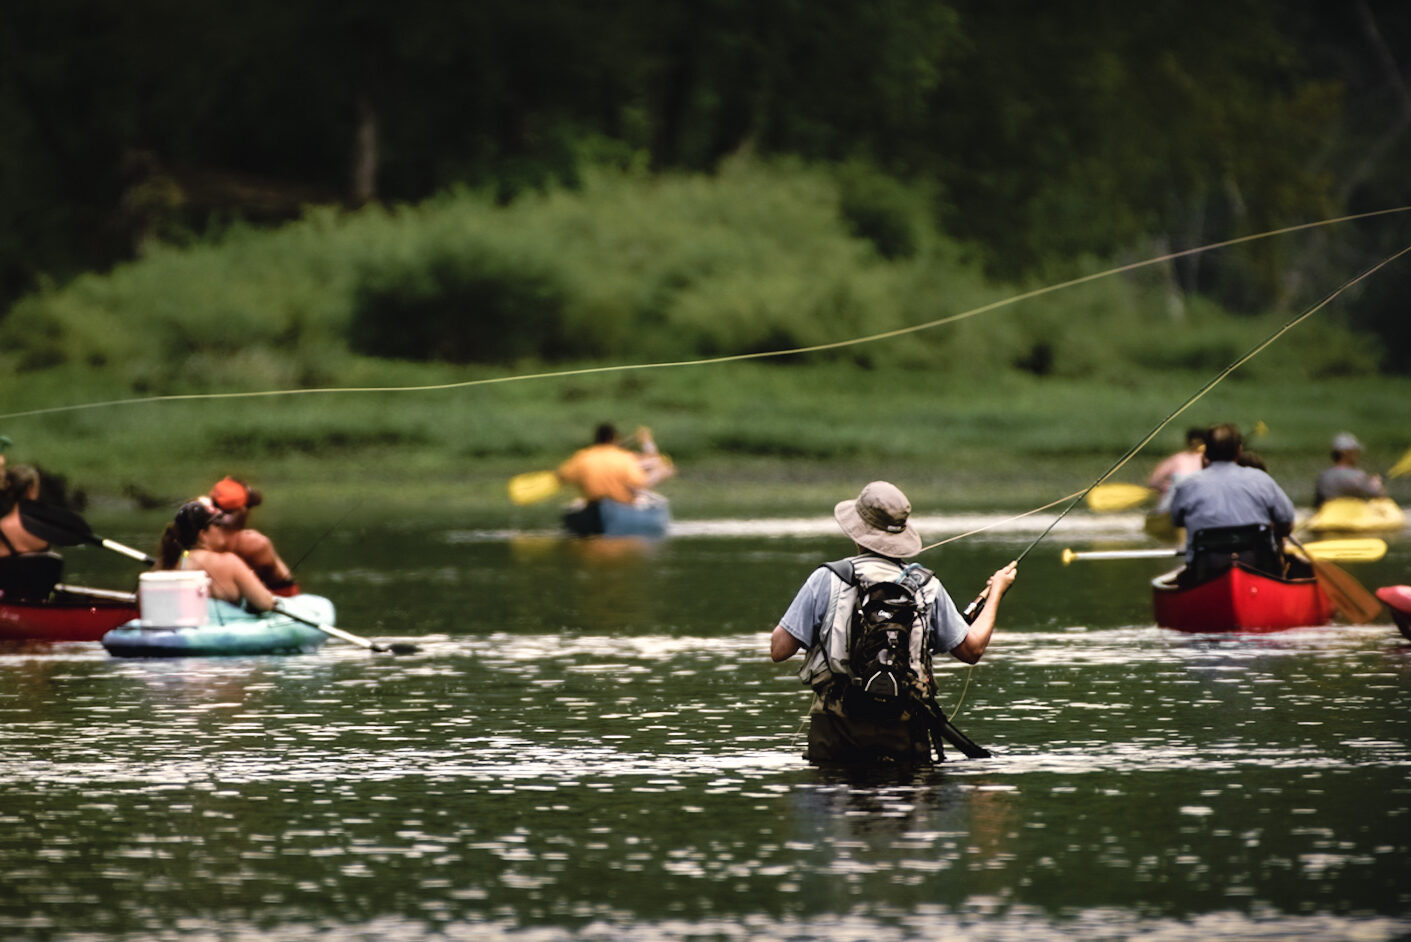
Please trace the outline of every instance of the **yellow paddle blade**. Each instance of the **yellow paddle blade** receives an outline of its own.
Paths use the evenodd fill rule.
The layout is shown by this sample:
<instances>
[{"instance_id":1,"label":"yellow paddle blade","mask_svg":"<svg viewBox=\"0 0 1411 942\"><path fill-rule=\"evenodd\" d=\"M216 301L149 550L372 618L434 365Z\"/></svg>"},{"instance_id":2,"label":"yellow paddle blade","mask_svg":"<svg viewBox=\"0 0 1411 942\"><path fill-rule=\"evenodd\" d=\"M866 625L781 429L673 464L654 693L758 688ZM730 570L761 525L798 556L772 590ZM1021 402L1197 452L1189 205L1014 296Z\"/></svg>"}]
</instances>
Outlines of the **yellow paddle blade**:
<instances>
[{"instance_id":1,"label":"yellow paddle blade","mask_svg":"<svg viewBox=\"0 0 1411 942\"><path fill-rule=\"evenodd\" d=\"M518 505L525 505L548 499L558 492L561 485L554 471L536 471L523 473L512 477L508 483L508 494L511 501Z\"/></svg>"},{"instance_id":2,"label":"yellow paddle blade","mask_svg":"<svg viewBox=\"0 0 1411 942\"><path fill-rule=\"evenodd\" d=\"M1154 497L1156 492L1151 488L1144 485L1124 483L1103 483L1095 486L1088 493L1085 500L1090 509L1099 512L1106 512L1131 509L1141 505Z\"/></svg>"},{"instance_id":3,"label":"yellow paddle blade","mask_svg":"<svg viewBox=\"0 0 1411 942\"><path fill-rule=\"evenodd\" d=\"M1387 471L1389 477L1396 478L1411 473L1411 448Z\"/></svg>"},{"instance_id":4,"label":"yellow paddle blade","mask_svg":"<svg viewBox=\"0 0 1411 942\"><path fill-rule=\"evenodd\" d=\"M1384 540L1377 538L1350 538L1315 541L1302 544L1303 548L1311 558L1319 560L1370 562L1383 558L1387 551L1387 545Z\"/></svg>"}]
</instances>

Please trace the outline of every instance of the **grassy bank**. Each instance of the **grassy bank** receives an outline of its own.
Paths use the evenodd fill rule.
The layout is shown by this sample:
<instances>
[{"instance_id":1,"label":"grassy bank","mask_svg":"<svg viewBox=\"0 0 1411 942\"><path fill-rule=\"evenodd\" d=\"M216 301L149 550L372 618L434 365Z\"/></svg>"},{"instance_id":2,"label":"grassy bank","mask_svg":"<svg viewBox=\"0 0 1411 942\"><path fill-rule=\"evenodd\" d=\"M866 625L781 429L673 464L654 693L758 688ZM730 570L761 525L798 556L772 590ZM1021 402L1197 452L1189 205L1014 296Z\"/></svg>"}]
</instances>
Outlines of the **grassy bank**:
<instances>
[{"instance_id":1,"label":"grassy bank","mask_svg":"<svg viewBox=\"0 0 1411 942\"><path fill-rule=\"evenodd\" d=\"M934 370L884 371L851 366L734 364L546 379L439 391L387 392L132 404L0 421L0 430L16 440L9 456L63 472L89 495L96 513L170 504L201 490L223 473L243 474L268 492L271 506L329 517L356 500L360 516L452 517L473 525L495 526L549 519L553 504L516 509L505 499L505 481L516 472L554 466L604 418L627 430L649 424L681 470L665 487L681 517L817 513L876 477L903 483L920 511L1024 510L1078 490L1100 474L1209 378L1192 374L1160 374L1130 385L1005 374L982 384ZM1297 502L1306 504L1333 432L1351 428L1366 442L1368 467L1386 467L1411 445L1411 431L1403 422L1411 382L1379 378L1283 382L1228 380L1174 421L1116 477L1139 481L1162 455L1178 447L1184 426L1226 419L1270 429L1252 443ZM52 373L28 388L0 380L5 403L71 401L91 380ZM1411 477L1393 483L1396 496L1411 501Z\"/></svg>"},{"instance_id":2,"label":"grassy bank","mask_svg":"<svg viewBox=\"0 0 1411 942\"><path fill-rule=\"evenodd\" d=\"M712 177L597 173L579 190L529 196L505 206L465 192L410 207L318 214L274 231L236 229L209 243L154 246L143 260L25 298L0 320L0 431L16 440L10 457L64 473L103 511L168 508L227 472L245 476L300 513L336 515L355 500L365 515L443 515L491 525L549 519L552 507L511 508L503 489L510 474L555 465L601 421L650 426L682 471L666 488L682 517L817 512L874 477L896 479L923 510L1026 509L1083 488L1222 368L1270 334L1288 315L1232 316L1193 296L1174 304L1167 273L1153 266L1007 304L1036 285L993 285L982 277L961 248L931 227L924 195L854 168L771 166L743 161ZM1189 425L1227 419L1271 429L1256 445L1296 500L1306 501L1333 432L1351 428L1368 444L1368 466L1385 466L1411 445L1404 418L1411 380L1378 378L1368 339L1341 329L1334 304L1281 338L1164 431L1119 477L1138 481ZM550 376L566 370L791 349L837 343L835 349L774 359ZM408 387L474 383L451 388L126 403L151 397L344 387ZM1107 261L1053 274L1053 282L1105 269ZM32 415L23 412L122 400L119 404ZM933 323L933 327L860 343L848 341Z\"/></svg>"}]
</instances>

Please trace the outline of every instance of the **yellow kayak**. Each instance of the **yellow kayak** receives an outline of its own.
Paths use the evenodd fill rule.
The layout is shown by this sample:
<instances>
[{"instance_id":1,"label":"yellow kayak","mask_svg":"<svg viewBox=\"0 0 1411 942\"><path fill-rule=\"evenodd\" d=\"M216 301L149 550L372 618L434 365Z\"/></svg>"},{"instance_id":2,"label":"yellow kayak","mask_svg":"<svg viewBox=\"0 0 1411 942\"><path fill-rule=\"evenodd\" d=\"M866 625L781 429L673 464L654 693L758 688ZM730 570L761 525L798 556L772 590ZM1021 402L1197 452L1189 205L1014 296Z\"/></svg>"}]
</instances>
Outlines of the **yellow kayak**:
<instances>
[{"instance_id":1,"label":"yellow kayak","mask_svg":"<svg viewBox=\"0 0 1411 942\"><path fill-rule=\"evenodd\" d=\"M1391 498L1380 498L1366 499L1351 497L1340 497L1326 501L1306 523L1306 529L1316 532L1365 532L1399 530L1405 525L1405 514L1401 507Z\"/></svg>"}]
</instances>

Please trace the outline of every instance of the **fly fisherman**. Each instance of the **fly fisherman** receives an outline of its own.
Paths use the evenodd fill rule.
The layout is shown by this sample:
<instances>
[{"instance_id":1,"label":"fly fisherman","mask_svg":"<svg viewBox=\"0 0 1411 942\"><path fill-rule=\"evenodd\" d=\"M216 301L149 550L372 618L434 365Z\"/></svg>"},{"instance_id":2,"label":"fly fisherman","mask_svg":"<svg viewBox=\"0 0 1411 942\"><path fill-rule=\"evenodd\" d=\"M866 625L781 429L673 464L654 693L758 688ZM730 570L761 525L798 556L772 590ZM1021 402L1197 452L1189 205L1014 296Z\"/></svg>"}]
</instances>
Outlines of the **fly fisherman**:
<instances>
[{"instance_id":1,"label":"fly fisherman","mask_svg":"<svg viewBox=\"0 0 1411 942\"><path fill-rule=\"evenodd\" d=\"M951 726L935 704L935 687L931 667L933 651L946 651L965 663L977 663L990 643L1001 598L1017 577L1017 562L1012 562L989 577L984 603L971 624L961 613L935 575L918 564L901 562L920 553L923 541L908 521L912 506L902 491L888 482L876 481L864 487L857 499L838 502L833 513L845 533L855 541L859 555L818 567L804 583L770 638L772 661L784 661L801 649L807 651L799 678L816 692L811 707L807 759L814 763L903 762L923 765L930 762L930 732L946 737L968 755L988 755ZM936 754L944 756L938 738Z\"/></svg>"}]
</instances>

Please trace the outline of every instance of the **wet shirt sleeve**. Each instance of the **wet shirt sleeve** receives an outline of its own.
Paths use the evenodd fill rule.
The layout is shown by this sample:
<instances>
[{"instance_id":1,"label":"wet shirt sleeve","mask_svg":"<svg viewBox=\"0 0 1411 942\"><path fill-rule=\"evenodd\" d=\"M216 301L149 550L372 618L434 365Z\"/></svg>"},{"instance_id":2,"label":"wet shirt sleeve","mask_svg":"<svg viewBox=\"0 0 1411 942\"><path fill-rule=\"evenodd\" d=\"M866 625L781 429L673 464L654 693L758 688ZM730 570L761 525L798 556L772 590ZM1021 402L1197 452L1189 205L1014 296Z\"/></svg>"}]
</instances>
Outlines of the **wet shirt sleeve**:
<instances>
[{"instance_id":1,"label":"wet shirt sleeve","mask_svg":"<svg viewBox=\"0 0 1411 942\"><path fill-rule=\"evenodd\" d=\"M963 641L968 633L969 626L942 584L938 592L936 603L931 609L930 622L932 637L932 650L949 652Z\"/></svg>"},{"instance_id":2,"label":"wet shirt sleeve","mask_svg":"<svg viewBox=\"0 0 1411 942\"><path fill-rule=\"evenodd\" d=\"M827 611L830 591L829 573L823 566L814 570L799 590L779 624L806 649L811 648L818 637L818 630Z\"/></svg>"}]
</instances>

